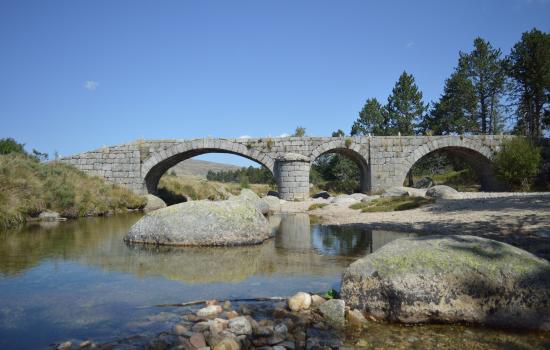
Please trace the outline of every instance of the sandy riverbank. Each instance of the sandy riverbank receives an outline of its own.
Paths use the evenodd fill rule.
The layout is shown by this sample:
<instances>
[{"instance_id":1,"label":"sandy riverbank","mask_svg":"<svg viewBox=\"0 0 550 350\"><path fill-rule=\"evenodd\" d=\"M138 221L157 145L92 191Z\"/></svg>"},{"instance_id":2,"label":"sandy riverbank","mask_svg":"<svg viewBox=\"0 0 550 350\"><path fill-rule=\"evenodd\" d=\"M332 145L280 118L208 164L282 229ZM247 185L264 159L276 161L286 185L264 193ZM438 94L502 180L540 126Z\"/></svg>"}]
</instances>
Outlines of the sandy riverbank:
<instances>
[{"instance_id":1,"label":"sandy riverbank","mask_svg":"<svg viewBox=\"0 0 550 350\"><path fill-rule=\"evenodd\" d=\"M463 199L447 200L439 200L435 203L421 208L404 211L372 213L364 213L358 210L351 209L345 204L329 204L322 208L308 211L309 206L314 203L319 203L320 199L301 202L287 202L282 205L281 212L305 212L320 217L322 223L328 225L356 225L367 226L373 229L441 234L470 234L504 241L524 248L538 255L550 258L550 193L463 193Z\"/></svg>"}]
</instances>

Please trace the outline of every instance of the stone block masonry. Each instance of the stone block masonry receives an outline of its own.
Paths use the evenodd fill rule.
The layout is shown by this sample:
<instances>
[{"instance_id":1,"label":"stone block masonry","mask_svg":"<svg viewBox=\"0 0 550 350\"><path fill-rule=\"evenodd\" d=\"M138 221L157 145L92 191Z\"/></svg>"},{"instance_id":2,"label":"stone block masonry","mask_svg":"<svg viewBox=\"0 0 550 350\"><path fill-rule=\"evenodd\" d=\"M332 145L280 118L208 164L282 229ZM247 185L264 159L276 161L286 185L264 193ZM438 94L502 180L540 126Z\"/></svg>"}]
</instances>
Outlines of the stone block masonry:
<instances>
[{"instance_id":1,"label":"stone block masonry","mask_svg":"<svg viewBox=\"0 0 550 350\"><path fill-rule=\"evenodd\" d=\"M483 190L493 190L499 188L492 169L492 159L505 139L513 136L480 135L478 136L409 136L397 137L303 137L232 139L212 138L204 138L189 140L141 140L126 144L108 147L63 158L60 161L74 166L87 173L127 187L140 194L155 193L161 176L171 167L183 160L207 153L229 153L239 155L252 160L264 166L272 172L277 181L278 189L282 199L291 200L303 200L309 196L309 174L311 165L320 154L337 153L345 155L358 164L361 172L361 187L363 191L379 192L389 187L402 185L409 170L421 158L437 150L442 150L460 157L471 164L481 178Z\"/></svg>"}]
</instances>

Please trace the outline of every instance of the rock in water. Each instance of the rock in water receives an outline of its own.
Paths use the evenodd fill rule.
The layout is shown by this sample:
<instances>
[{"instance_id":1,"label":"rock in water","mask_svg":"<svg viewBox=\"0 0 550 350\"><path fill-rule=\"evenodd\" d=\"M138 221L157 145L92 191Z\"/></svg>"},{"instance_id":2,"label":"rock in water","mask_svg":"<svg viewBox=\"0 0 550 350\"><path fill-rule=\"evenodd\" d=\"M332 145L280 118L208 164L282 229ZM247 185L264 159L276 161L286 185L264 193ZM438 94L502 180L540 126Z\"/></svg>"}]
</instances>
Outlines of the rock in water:
<instances>
[{"instance_id":1,"label":"rock in water","mask_svg":"<svg viewBox=\"0 0 550 350\"><path fill-rule=\"evenodd\" d=\"M288 305L290 309L290 310L295 311L305 310L309 309L312 301L311 296L310 294L303 292L299 292L294 295L288 299Z\"/></svg>"},{"instance_id":2,"label":"rock in water","mask_svg":"<svg viewBox=\"0 0 550 350\"><path fill-rule=\"evenodd\" d=\"M147 195L146 196L147 202L143 210L146 213L163 208L167 206L165 202L160 198L156 196L149 194Z\"/></svg>"},{"instance_id":3,"label":"rock in water","mask_svg":"<svg viewBox=\"0 0 550 350\"><path fill-rule=\"evenodd\" d=\"M151 212L146 215L134 224L125 238L126 242L144 243L160 245L199 246L221 246L255 244L261 243L272 236L266 218L247 201L234 200L226 201L197 201L181 203Z\"/></svg>"},{"instance_id":4,"label":"rock in water","mask_svg":"<svg viewBox=\"0 0 550 350\"><path fill-rule=\"evenodd\" d=\"M462 194L454 189L448 186L442 185L437 185L430 188L426 191L426 196L429 197L439 199L458 199L462 198Z\"/></svg>"},{"instance_id":5,"label":"rock in water","mask_svg":"<svg viewBox=\"0 0 550 350\"><path fill-rule=\"evenodd\" d=\"M345 304L344 300L338 299L332 299L322 303L319 307L319 309L328 322L334 326L339 327L343 327L345 324Z\"/></svg>"},{"instance_id":6,"label":"rock in water","mask_svg":"<svg viewBox=\"0 0 550 350\"><path fill-rule=\"evenodd\" d=\"M473 236L432 236L428 237L404 238L392 241L377 251L351 264L346 270L343 277L341 295L348 305L379 318L408 323L441 322L469 322L495 326L550 330L550 262L508 244Z\"/></svg>"}]
</instances>

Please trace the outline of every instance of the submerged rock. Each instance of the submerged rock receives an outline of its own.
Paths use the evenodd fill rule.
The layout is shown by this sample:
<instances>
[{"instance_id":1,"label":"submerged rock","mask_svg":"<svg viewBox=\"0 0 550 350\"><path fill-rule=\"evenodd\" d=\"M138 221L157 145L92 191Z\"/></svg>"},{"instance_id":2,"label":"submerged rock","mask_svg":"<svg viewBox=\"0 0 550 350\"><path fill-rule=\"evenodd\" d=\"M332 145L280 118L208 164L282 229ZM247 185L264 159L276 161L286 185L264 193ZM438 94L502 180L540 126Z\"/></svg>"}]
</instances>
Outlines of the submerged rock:
<instances>
[{"instance_id":1,"label":"submerged rock","mask_svg":"<svg viewBox=\"0 0 550 350\"><path fill-rule=\"evenodd\" d=\"M346 270L343 277L341 295L348 305L379 318L408 323L443 322L470 322L496 326L550 330L550 262L508 244L473 236L432 236L413 238L402 238L389 243L377 251L351 264Z\"/></svg>"},{"instance_id":2,"label":"submerged rock","mask_svg":"<svg viewBox=\"0 0 550 350\"><path fill-rule=\"evenodd\" d=\"M248 200L228 200L226 201L197 201L181 203L151 212L146 215L133 225L124 240L130 242L163 245L199 246L221 246L255 244L260 243L271 237L271 232L268 228L268 223L266 219Z\"/></svg>"},{"instance_id":3,"label":"submerged rock","mask_svg":"<svg viewBox=\"0 0 550 350\"><path fill-rule=\"evenodd\" d=\"M146 197L147 202L143 210L146 213L163 208L167 206L165 202L160 198L156 196L149 194Z\"/></svg>"}]
</instances>

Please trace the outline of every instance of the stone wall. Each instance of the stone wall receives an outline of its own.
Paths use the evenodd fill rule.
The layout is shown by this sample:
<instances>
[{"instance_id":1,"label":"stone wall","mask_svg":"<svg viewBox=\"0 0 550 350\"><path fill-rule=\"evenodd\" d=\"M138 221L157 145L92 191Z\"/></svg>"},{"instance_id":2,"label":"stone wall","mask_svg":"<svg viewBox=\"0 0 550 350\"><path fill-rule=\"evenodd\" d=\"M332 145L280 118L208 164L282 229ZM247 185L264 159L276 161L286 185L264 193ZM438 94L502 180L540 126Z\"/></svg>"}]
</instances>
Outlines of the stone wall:
<instances>
[{"instance_id":1,"label":"stone wall","mask_svg":"<svg viewBox=\"0 0 550 350\"><path fill-rule=\"evenodd\" d=\"M311 164L316 158L325 153L338 153L346 155L359 165L363 191L377 192L389 187L402 185L409 170L420 158L438 149L444 149L460 156L471 163L483 178L487 188L491 189L493 182L492 178L491 159L507 136L480 135L482 136L433 136L381 137L303 137L232 139L208 138L189 140L161 140L139 141L127 144L103 148L61 159L61 161L73 165L89 174L102 177L112 182L126 186L139 193L154 192L161 175L170 167L181 161L201 154L215 152L230 153L243 156L265 166L274 173L282 198L292 200L300 200L309 194L309 172Z\"/></svg>"}]
</instances>

